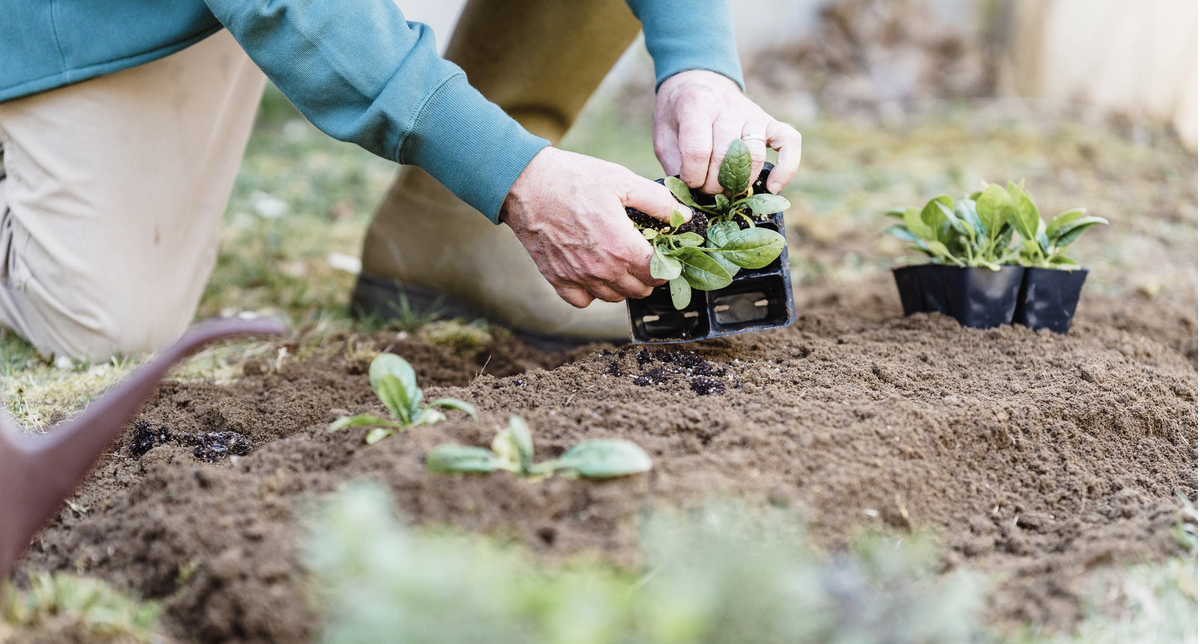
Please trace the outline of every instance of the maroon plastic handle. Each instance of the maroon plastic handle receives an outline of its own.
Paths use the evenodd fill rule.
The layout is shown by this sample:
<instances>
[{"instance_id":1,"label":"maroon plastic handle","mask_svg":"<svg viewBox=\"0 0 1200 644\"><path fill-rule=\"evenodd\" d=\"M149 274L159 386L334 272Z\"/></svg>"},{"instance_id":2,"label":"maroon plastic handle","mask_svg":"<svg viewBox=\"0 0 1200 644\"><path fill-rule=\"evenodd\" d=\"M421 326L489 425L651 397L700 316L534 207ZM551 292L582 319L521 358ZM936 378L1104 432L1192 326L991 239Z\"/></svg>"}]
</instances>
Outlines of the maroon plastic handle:
<instances>
[{"instance_id":1,"label":"maroon plastic handle","mask_svg":"<svg viewBox=\"0 0 1200 644\"><path fill-rule=\"evenodd\" d=\"M47 435L28 435L12 426L0 409L0 580L7 578L16 562L34 536L53 516L90 470L94 462L117 437L142 404L155 390L159 381L171 367L201 348L218 340L239 335L279 335L287 329L277 321L227 319L199 323L188 330L180 340L160 352L156 358L139 369L100 399L94 402L78 417L54 427Z\"/></svg>"}]
</instances>

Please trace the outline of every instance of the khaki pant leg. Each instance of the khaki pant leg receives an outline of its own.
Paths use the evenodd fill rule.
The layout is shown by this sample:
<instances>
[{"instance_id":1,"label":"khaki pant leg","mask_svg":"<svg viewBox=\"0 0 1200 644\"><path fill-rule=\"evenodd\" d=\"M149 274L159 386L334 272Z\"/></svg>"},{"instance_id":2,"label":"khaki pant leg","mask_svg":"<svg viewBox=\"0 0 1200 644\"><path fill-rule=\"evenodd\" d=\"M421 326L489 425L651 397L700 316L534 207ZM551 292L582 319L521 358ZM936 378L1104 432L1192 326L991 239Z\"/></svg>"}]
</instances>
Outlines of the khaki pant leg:
<instances>
[{"instance_id":1,"label":"khaki pant leg","mask_svg":"<svg viewBox=\"0 0 1200 644\"><path fill-rule=\"evenodd\" d=\"M155 62L28 97L0 103L0 139L4 144L7 178L0 183L0 324L13 328L44 353L100 360L115 354L155 350L178 336L192 319L216 258L219 225L251 130L265 78L225 30L189 48Z\"/></svg>"},{"instance_id":2,"label":"khaki pant leg","mask_svg":"<svg viewBox=\"0 0 1200 644\"><path fill-rule=\"evenodd\" d=\"M469 305L473 310L531 333L568 339L617 338L629 335L623 305L598 302L581 312L560 300L506 226L495 226L418 168L405 166L381 205L367 232L363 250L364 280L360 280L354 303L367 310L381 311L376 293L389 291L383 284L398 282L411 293L413 287L431 290ZM569 129L590 96L638 34L640 25L623 0L471 0L465 7L445 55L464 69L471 84L534 134L557 143Z\"/></svg>"}]
</instances>

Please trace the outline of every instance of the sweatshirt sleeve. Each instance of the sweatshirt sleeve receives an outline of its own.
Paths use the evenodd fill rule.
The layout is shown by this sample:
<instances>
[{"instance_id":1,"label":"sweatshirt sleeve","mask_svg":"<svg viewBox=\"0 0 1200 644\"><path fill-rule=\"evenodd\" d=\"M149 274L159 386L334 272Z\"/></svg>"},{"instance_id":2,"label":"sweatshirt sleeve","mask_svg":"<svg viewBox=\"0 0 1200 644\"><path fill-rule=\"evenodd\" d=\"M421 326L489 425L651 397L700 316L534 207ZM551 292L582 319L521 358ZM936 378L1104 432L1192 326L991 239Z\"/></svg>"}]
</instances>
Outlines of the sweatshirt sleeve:
<instances>
[{"instance_id":1,"label":"sweatshirt sleeve","mask_svg":"<svg viewBox=\"0 0 1200 644\"><path fill-rule=\"evenodd\" d=\"M690 0L686 3L663 0L625 0L642 25L647 49L654 61L656 77L656 90L668 77L683 71L698 69L713 71L732 79L744 90L745 86L732 26L732 12L729 0Z\"/></svg>"},{"instance_id":2,"label":"sweatshirt sleeve","mask_svg":"<svg viewBox=\"0 0 1200 644\"><path fill-rule=\"evenodd\" d=\"M424 24L407 22L392 0L206 0L210 9L256 63L308 120L333 138L354 143L382 157L424 169L447 188L495 222L511 186L530 161L549 141L533 136L468 84L464 71L439 56L431 30Z\"/></svg>"}]
</instances>

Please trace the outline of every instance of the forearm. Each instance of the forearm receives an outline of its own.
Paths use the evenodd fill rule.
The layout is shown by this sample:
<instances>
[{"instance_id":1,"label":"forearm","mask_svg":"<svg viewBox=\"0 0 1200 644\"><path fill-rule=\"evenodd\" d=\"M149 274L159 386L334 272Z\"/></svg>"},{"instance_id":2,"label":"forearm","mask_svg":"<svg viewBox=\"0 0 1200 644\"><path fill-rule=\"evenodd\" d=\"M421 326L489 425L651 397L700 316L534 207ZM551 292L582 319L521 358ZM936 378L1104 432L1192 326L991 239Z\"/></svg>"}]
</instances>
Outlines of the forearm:
<instances>
[{"instance_id":1,"label":"forearm","mask_svg":"<svg viewBox=\"0 0 1200 644\"><path fill-rule=\"evenodd\" d=\"M659 0L625 0L642 24L647 48L655 63L656 89L668 78L680 72L695 69L709 70L723 75L733 80L744 89L744 82L732 26L732 12L729 0L692 0L686 3L686 8L680 8L684 3Z\"/></svg>"},{"instance_id":2,"label":"forearm","mask_svg":"<svg viewBox=\"0 0 1200 644\"><path fill-rule=\"evenodd\" d=\"M282 0L263 2L236 0L207 0L209 7L263 71L312 123L331 136L357 144L384 158L423 168L461 198L495 221L506 195L525 166L548 142L530 134L471 87L461 69L438 56L432 32L424 24L407 22L394 3L362 0Z\"/></svg>"}]
</instances>

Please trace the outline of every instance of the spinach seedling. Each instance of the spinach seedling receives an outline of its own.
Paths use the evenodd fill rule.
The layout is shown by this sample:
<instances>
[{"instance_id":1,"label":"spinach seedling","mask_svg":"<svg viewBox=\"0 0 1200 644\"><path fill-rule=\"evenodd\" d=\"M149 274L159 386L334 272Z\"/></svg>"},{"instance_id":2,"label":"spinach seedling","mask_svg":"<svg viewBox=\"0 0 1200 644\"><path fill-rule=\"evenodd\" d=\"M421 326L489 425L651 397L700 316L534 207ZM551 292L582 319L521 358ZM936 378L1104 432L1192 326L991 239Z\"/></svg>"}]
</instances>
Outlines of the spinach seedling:
<instances>
[{"instance_id":1,"label":"spinach seedling","mask_svg":"<svg viewBox=\"0 0 1200 644\"><path fill-rule=\"evenodd\" d=\"M948 195L935 196L921 209L911 208L889 211L888 215L901 219L903 223L889 228L887 232L910 243L909 248L929 255L932 263L969 267L984 267L996 270L1002 265L1019 264L1025 266L1069 268L1076 264L1061 252L1089 226L1108 222L1100 217L1085 217L1083 208L1067 211L1046 224L1041 218L1034 202L1024 187L1024 181L1017 183L1009 181L1006 188L996 184L985 184L984 188L956 202ZM1014 232L1021 234L1023 244L1017 251L1011 248Z\"/></svg>"},{"instance_id":2,"label":"spinach seedling","mask_svg":"<svg viewBox=\"0 0 1200 644\"><path fill-rule=\"evenodd\" d=\"M641 231L654 248L650 267L652 276L669 282L673 305L678 311L690 305L692 289L711 291L728 287L740 268L755 269L766 267L781 254L786 242L780 233L755 226L755 216L765 217L790 208L790 202L781 196L768 193L754 194L751 178L752 164L749 150L744 141L738 139L732 142L720 167L718 178L724 192L714 196L714 204L702 205L696 202L689 187L680 179L671 176L664 183L681 203L707 215L707 235L678 231L684 224L682 213L673 213L669 227L642 226Z\"/></svg>"},{"instance_id":3,"label":"spinach seedling","mask_svg":"<svg viewBox=\"0 0 1200 644\"><path fill-rule=\"evenodd\" d=\"M424 403L424 394L417 384L415 372L408 362L395 354L385 353L376 357L370 364L369 373L371 387L388 410L391 418L384 418L370 414L364 414L339 418L329 426L328 431L332 432L349 427L375 427L365 436L365 442L371 445L410 426L431 425L447 419L441 409L454 409L464 411L478 421L478 415L473 406L460 400L449 398L443 398Z\"/></svg>"},{"instance_id":4,"label":"spinach seedling","mask_svg":"<svg viewBox=\"0 0 1200 644\"><path fill-rule=\"evenodd\" d=\"M1041 216L1031 196L1025 189L1023 181L1019 184L1009 183L1008 190L1016 207L1014 218L1015 226L1022 239L1022 244L1018 250L1017 262L1025 267L1052 268L1070 270L1079 266L1075 261L1063 253L1088 227L1108 223L1105 218L1086 215L1086 210L1082 208L1071 209L1056 216L1047 223Z\"/></svg>"},{"instance_id":5,"label":"spinach seedling","mask_svg":"<svg viewBox=\"0 0 1200 644\"><path fill-rule=\"evenodd\" d=\"M428 454L426 460L426 468L435 473L466 473L485 474L503 470L531 480L540 480L557 471L568 477L613 478L648 471L653 466L650 457L637 444L621 439L589 440L576 444L559 458L534 464L534 448L531 433L523 419L514 415L509 421L508 428L499 432L493 441L490 449L452 444L439 445Z\"/></svg>"}]
</instances>

